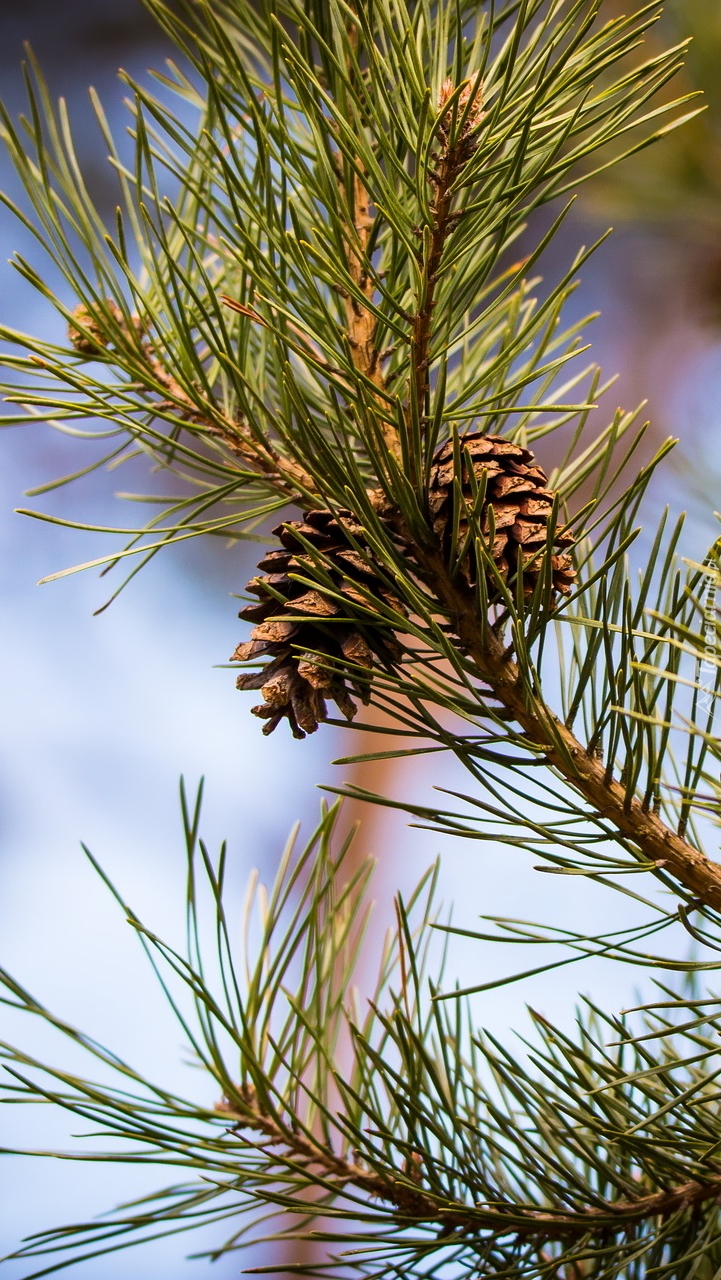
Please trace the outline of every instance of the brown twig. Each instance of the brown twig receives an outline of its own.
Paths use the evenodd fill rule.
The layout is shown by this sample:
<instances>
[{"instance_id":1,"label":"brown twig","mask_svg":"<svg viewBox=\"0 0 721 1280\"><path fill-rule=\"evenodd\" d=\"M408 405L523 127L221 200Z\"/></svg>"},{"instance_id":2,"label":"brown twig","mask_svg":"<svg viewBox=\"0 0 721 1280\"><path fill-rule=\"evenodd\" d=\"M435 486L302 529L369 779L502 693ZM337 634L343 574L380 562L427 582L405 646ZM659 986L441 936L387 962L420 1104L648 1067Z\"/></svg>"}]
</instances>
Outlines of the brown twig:
<instances>
[{"instance_id":1,"label":"brown twig","mask_svg":"<svg viewBox=\"0 0 721 1280\"><path fill-rule=\"evenodd\" d=\"M441 1234L491 1232L500 1237L529 1238L551 1242L562 1242L602 1233L627 1231L650 1219L667 1217L680 1210L697 1208L721 1197L721 1174L706 1181L690 1180L676 1187L605 1205L558 1211L501 1203L482 1203L470 1206L460 1202L454 1204L437 1200L418 1187L416 1172L379 1174L365 1169L358 1163L338 1156L327 1147L319 1144L272 1119L259 1108L254 1087L246 1085L239 1089L242 1112L225 1099L217 1109L235 1122L234 1128L239 1132L247 1129L260 1131L270 1145L285 1147L286 1157L320 1167L322 1178L341 1194L349 1185L391 1205L405 1219L438 1225Z\"/></svg>"},{"instance_id":2,"label":"brown twig","mask_svg":"<svg viewBox=\"0 0 721 1280\"><path fill-rule=\"evenodd\" d=\"M382 368L382 354L376 344L377 318L369 307L364 306L357 297L344 290L349 345L354 366L378 391L375 400L379 429L386 446L393 456L400 459L401 450L396 427L389 419L389 408L385 394L385 380ZM371 302L374 290L373 273L368 269L367 248L374 219L369 210L370 201L367 189L358 174L352 176L352 189L355 237L349 234L346 241L346 257L349 274L357 288Z\"/></svg>"},{"instance_id":3,"label":"brown twig","mask_svg":"<svg viewBox=\"0 0 721 1280\"><path fill-rule=\"evenodd\" d=\"M380 363L380 353L375 344L377 320L369 308L365 307L353 296L346 292L345 299L349 337L355 367L379 390L383 390L385 385ZM374 288L372 273L367 270L367 248L374 219L369 210L370 201L367 189L358 174L354 173L351 180L354 220L353 225L359 244L352 237L348 236L346 254L349 273L354 283L362 294L371 302Z\"/></svg>"},{"instance_id":4,"label":"brown twig","mask_svg":"<svg viewBox=\"0 0 721 1280\"><path fill-rule=\"evenodd\" d=\"M455 114L465 118L455 137L451 136L454 110L450 108L439 127L440 152L436 158L436 167L429 178L435 189L430 232L421 263L423 285L418 307L412 321L411 356L416 404L422 419L426 416L430 382L430 352L433 328L433 317L442 256L449 235L457 218L453 211L454 196L453 185L475 150L474 131L481 119L480 86L466 85L456 102ZM454 92L454 84L449 80L442 86L440 106L444 106Z\"/></svg>"},{"instance_id":5,"label":"brown twig","mask_svg":"<svg viewBox=\"0 0 721 1280\"><path fill-rule=\"evenodd\" d=\"M257 440L241 421L232 420L220 413L214 403L215 417L201 410L173 375L168 372L148 336L146 327L141 317L135 315L128 321L119 306L111 299L105 299L105 308L120 334L110 334L106 322L81 304L76 308L69 326L68 335L75 350L85 357L94 358L106 355L108 346L116 343L120 335L135 354L141 357L145 376L134 381L149 393L162 393L166 398L149 406L157 410L175 410L184 420L202 428L207 433L221 438L231 451L272 482L274 487L290 501L301 504L315 501L315 484L307 472L295 462L281 455L268 440ZM224 297L225 301L235 310L260 323L265 323L253 308Z\"/></svg>"},{"instance_id":6,"label":"brown twig","mask_svg":"<svg viewBox=\"0 0 721 1280\"><path fill-rule=\"evenodd\" d=\"M377 319L370 307L346 290L342 290L345 301L349 345L354 366L378 391L375 399L380 433L390 453L400 460L401 450L396 427L389 419L388 401L385 395L386 386L382 366L382 353L376 343ZM368 249L374 218L370 210L370 197L365 183L360 175L361 165L347 177L339 155L336 159L339 185L347 208L352 208L352 227L346 237L346 262L349 275L357 289L368 301L372 302L375 284L368 256ZM359 36L357 24L349 28L349 39L356 50Z\"/></svg>"}]
</instances>

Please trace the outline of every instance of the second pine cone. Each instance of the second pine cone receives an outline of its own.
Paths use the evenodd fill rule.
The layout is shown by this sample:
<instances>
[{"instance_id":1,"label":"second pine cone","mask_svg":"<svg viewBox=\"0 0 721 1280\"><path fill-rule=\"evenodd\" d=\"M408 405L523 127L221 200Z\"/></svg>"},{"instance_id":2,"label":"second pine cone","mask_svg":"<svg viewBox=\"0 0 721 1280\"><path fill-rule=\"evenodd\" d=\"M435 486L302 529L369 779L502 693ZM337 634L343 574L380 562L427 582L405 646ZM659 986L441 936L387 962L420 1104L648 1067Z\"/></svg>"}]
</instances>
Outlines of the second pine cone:
<instances>
[{"instance_id":1,"label":"second pine cone","mask_svg":"<svg viewBox=\"0 0 721 1280\"><path fill-rule=\"evenodd\" d=\"M571 555L560 549L573 545L575 539L568 531L558 526L549 545L549 523L555 495L548 487L547 476L528 449L500 437L473 432L460 439L463 474L460 478L464 504L468 509L473 503L473 492L464 455L469 455L476 481L485 483L485 494L479 514L481 530L500 576L510 584L522 573L524 596L531 595L543 570L545 559L550 553L553 593L569 594L575 575ZM453 528L453 483L455 475L453 441L446 441L437 452L431 475L429 501L433 527L445 550L449 553ZM475 583L477 573L476 554L470 547L460 568L468 582ZM458 535L461 543L468 529L467 513L461 510Z\"/></svg>"}]
</instances>

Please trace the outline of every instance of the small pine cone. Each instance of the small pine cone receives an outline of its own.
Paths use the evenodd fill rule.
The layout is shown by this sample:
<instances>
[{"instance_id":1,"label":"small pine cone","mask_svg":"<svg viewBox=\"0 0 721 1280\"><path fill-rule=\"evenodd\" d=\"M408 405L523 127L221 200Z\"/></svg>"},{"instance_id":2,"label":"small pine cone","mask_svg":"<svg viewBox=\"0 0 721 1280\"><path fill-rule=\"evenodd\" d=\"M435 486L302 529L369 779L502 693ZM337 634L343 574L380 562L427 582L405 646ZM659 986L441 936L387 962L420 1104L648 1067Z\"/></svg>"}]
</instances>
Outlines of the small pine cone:
<instances>
[{"instance_id":1,"label":"small pine cone","mask_svg":"<svg viewBox=\"0 0 721 1280\"><path fill-rule=\"evenodd\" d=\"M524 595L530 597L543 570L545 556L551 551L553 593L569 594L575 575L571 555L562 550L558 554L553 548L572 547L575 538L565 529L557 528L550 549L548 524L555 496L548 488L547 476L530 451L500 437L473 433L461 438L461 456L468 452L476 481L486 486L480 513L480 525L499 573L506 582L513 583L519 570L522 574ZM429 501L433 527L448 555L453 525L454 454L452 441L447 441L437 452L431 473ZM468 582L474 584L477 573L476 554L471 546L462 566L462 571ZM471 483L463 460L462 494L469 509L473 501ZM463 540L468 528L467 517L462 510L459 525L459 541ZM489 576L489 586L493 588L493 579Z\"/></svg>"},{"instance_id":2,"label":"small pine cone","mask_svg":"<svg viewBox=\"0 0 721 1280\"><path fill-rule=\"evenodd\" d=\"M68 325L68 334L69 340L74 349L80 354L90 358L102 357L106 352L110 339L94 314L87 309L84 304L80 304L73 312L73 318L82 328L72 322ZM112 300L106 299L106 305L117 320L122 319L122 312Z\"/></svg>"},{"instance_id":3,"label":"small pine cone","mask_svg":"<svg viewBox=\"0 0 721 1280\"><path fill-rule=\"evenodd\" d=\"M260 689L264 702L251 711L266 722L262 732L269 735L285 716L295 737L301 739L327 717L326 699L332 700L349 721L358 710L345 681L364 704L370 700L365 683L353 670L342 672L338 664L369 669L378 661L387 667L400 661L402 650L389 628L370 625L362 633L347 617L341 600L325 595L321 585L311 589L289 576L294 573L308 575L313 563L304 541L322 553L335 592L353 604L367 607L374 597L403 612L403 608L378 575L370 550L361 553L351 544L346 529L358 544L365 547L362 528L347 511L339 512L343 526L330 510L309 511L302 522L290 522L273 529L282 546L269 552L258 565L264 574L251 580L246 589L260 600L241 609L239 617L255 624L249 640L239 645L230 660L244 662L267 656L271 659L261 670L239 675L236 686L241 690Z\"/></svg>"},{"instance_id":4,"label":"small pine cone","mask_svg":"<svg viewBox=\"0 0 721 1280\"><path fill-rule=\"evenodd\" d=\"M476 84L468 81L457 98L456 112L459 119L467 112L461 136L456 140L455 149L458 154L455 156L456 162L463 164L470 158L476 148L477 141L474 134L484 117L482 106L482 87ZM445 148L449 146L453 112L449 108L441 118L438 127L438 135ZM451 78L447 78L442 84L438 104L440 111L444 108L455 91L456 86Z\"/></svg>"}]
</instances>

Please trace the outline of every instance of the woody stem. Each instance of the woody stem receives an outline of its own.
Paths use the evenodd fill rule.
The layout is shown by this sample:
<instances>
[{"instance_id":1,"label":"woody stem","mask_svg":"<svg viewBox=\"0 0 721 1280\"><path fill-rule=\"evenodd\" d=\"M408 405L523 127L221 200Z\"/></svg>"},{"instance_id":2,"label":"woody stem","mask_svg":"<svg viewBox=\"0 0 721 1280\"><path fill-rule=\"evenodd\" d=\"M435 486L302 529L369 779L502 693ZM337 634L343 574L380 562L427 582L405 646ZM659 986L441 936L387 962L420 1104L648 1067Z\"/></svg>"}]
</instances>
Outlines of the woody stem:
<instances>
[{"instance_id":1,"label":"woody stem","mask_svg":"<svg viewBox=\"0 0 721 1280\"><path fill-rule=\"evenodd\" d=\"M451 213L453 198L451 189L461 167L456 149L446 149L440 158L434 177L436 195L432 213L433 218L422 260L422 289L417 310L412 319L411 354L415 399L418 413L423 421L428 412L428 398L430 386L430 354L433 326L433 316L442 255L452 222ZM410 405L406 412L410 415Z\"/></svg>"},{"instance_id":2,"label":"woody stem","mask_svg":"<svg viewBox=\"0 0 721 1280\"><path fill-rule=\"evenodd\" d=\"M223 1108L235 1119L238 1132L248 1129L259 1131L271 1145L283 1147L288 1158L319 1167L340 1195L345 1187L352 1186L392 1205L402 1218L436 1224L445 1232L458 1231L468 1234L495 1232L499 1235L559 1242L595 1234L631 1229L644 1220L666 1216L684 1208L697 1208L721 1194L721 1174L703 1180L690 1180L678 1186L603 1205L569 1211L505 1205L490 1207L436 1199L417 1186L411 1176L370 1171L278 1122L260 1110L256 1102L250 1100L244 1113L233 1116L232 1107Z\"/></svg>"}]
</instances>

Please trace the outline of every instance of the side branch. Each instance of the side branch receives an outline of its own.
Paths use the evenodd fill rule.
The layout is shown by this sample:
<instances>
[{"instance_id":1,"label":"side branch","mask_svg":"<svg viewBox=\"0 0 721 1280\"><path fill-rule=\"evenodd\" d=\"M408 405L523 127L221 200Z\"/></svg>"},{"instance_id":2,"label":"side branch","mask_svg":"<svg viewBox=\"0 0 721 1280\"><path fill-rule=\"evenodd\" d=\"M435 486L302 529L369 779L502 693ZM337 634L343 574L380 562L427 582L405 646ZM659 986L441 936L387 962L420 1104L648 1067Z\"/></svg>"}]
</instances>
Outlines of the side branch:
<instances>
[{"instance_id":1,"label":"side branch","mask_svg":"<svg viewBox=\"0 0 721 1280\"><path fill-rule=\"evenodd\" d=\"M422 287L416 312L412 319L411 362L415 402L422 420L427 419L430 384L430 364L433 317L442 256L448 237L459 214L453 214L453 185L476 148L475 132L481 120L480 85L466 85L457 99L454 107L449 109L439 125L438 134L441 148L436 160L436 168L428 177L436 190L431 210L432 220L421 258ZM454 92L453 81L447 80L442 87L440 104L442 108ZM455 114L465 118L455 138L451 138ZM406 410L410 416L410 403Z\"/></svg>"},{"instance_id":2,"label":"side branch","mask_svg":"<svg viewBox=\"0 0 721 1280\"><path fill-rule=\"evenodd\" d=\"M345 292L346 315L349 343L354 367L379 390L376 398L381 436L390 454L400 461L401 449L396 427L388 418L388 407L384 396L385 380L381 366L381 353L376 343L377 320L369 307L365 307L358 299ZM352 229L346 238L346 262L350 276L357 289L371 302L374 290L373 276L368 259L368 248L374 219L370 211L370 202L368 190L358 171L354 171L349 180L344 174L342 158L337 156L339 184L346 208L352 211ZM351 22L348 33L351 44L357 55L359 39L359 28L357 22ZM349 64L349 74L354 75Z\"/></svg>"},{"instance_id":3,"label":"side branch","mask_svg":"<svg viewBox=\"0 0 721 1280\"><path fill-rule=\"evenodd\" d=\"M690 1180L673 1188L611 1203L604 1206L559 1211L536 1209L530 1206L477 1204L471 1207L461 1202L442 1202L429 1195L417 1184L422 1177L422 1162L415 1163L404 1175L382 1175L364 1169L358 1164L335 1155L328 1147L317 1143L278 1123L259 1108L254 1087L246 1085L239 1088L242 1111L225 1099L216 1108L234 1122L233 1128L239 1133L247 1129L259 1131L270 1145L284 1148L284 1155L293 1161L315 1166L322 1180L340 1195L347 1186L363 1191L393 1207L403 1219L437 1225L441 1236L457 1233L472 1235L479 1232L490 1233L503 1238L514 1237L546 1242L573 1241L589 1235L628 1231L650 1219L663 1218L684 1209L698 1209L706 1203L721 1198L721 1174L706 1181Z\"/></svg>"},{"instance_id":4,"label":"side branch","mask_svg":"<svg viewBox=\"0 0 721 1280\"><path fill-rule=\"evenodd\" d=\"M154 382L162 388L168 399L169 407L177 407L189 421L203 428L210 434L221 439L231 451L273 483L273 487L292 502L305 504L315 493L315 484L311 477L293 460L284 457L267 441L260 442L240 423L222 417L220 424L201 412L179 384L164 368L151 351L146 351L146 360Z\"/></svg>"},{"instance_id":5,"label":"side branch","mask_svg":"<svg viewBox=\"0 0 721 1280\"><path fill-rule=\"evenodd\" d=\"M342 180L341 185L346 197L353 196L346 202L352 204L354 235L349 234L346 243L346 258L349 275L360 292L370 301L374 292L373 273L368 269L367 250L374 219L369 210L370 203L367 188L357 173L354 172L349 189ZM376 344L377 319L369 308L364 306L357 298L344 291L349 344L354 367L382 394L385 390L385 380L381 366L381 353ZM388 406L384 396L378 393L376 400L381 434L388 450L396 459L400 459L401 451L396 428L388 419Z\"/></svg>"}]
</instances>

